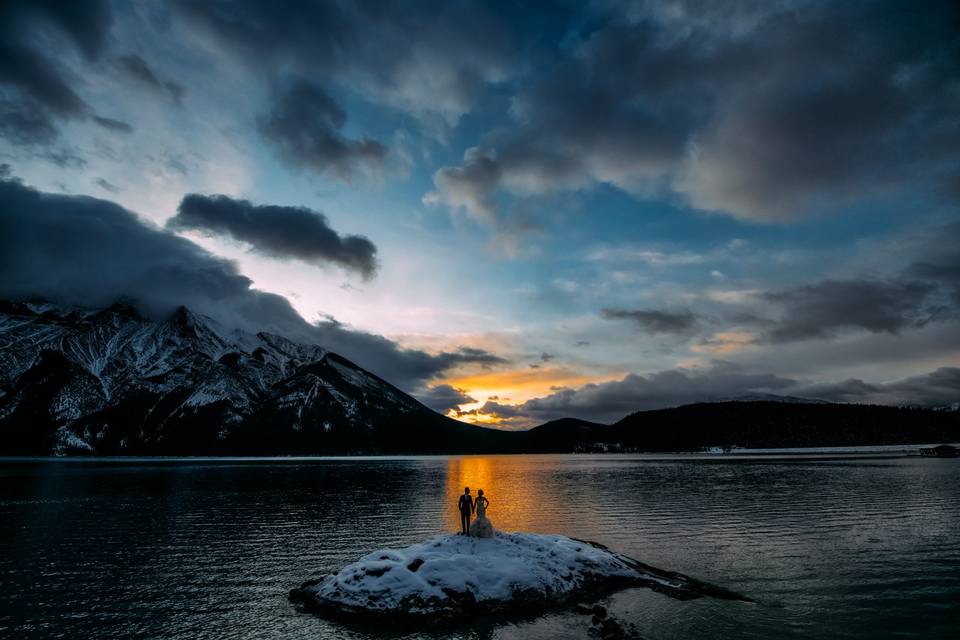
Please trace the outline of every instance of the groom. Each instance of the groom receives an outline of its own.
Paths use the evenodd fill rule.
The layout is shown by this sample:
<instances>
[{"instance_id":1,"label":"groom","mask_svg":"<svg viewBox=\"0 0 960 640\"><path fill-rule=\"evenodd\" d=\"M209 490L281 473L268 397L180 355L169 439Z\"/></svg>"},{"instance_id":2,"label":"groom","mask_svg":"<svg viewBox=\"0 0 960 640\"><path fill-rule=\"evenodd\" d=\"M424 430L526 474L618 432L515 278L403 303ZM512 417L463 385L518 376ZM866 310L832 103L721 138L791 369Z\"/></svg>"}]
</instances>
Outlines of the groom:
<instances>
[{"instance_id":1,"label":"groom","mask_svg":"<svg viewBox=\"0 0 960 640\"><path fill-rule=\"evenodd\" d=\"M461 518L462 535L469 535L469 530L471 515L474 508L474 502L471 496L469 487L465 487L464 494L460 496L458 504Z\"/></svg>"}]
</instances>

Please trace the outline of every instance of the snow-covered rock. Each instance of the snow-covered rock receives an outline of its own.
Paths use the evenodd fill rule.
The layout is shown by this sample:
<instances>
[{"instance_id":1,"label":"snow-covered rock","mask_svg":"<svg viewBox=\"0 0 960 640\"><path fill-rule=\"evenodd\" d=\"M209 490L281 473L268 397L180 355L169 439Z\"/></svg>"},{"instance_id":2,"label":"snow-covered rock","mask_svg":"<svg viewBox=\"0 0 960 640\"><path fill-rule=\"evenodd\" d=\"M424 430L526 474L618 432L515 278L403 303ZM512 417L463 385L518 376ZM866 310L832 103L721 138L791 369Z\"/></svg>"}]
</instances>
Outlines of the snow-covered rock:
<instances>
[{"instance_id":1,"label":"snow-covered rock","mask_svg":"<svg viewBox=\"0 0 960 640\"><path fill-rule=\"evenodd\" d=\"M334 617L345 617L363 621L387 620L440 621L493 613L532 613L593 598L627 587L647 587L684 600L707 595L730 599L749 600L743 596L683 575L651 567L595 543L554 535L497 532L494 538L486 539L447 534L401 549L384 549L370 554L334 573L318 580L312 580L291 591L291 599L307 609Z\"/></svg>"}]
</instances>

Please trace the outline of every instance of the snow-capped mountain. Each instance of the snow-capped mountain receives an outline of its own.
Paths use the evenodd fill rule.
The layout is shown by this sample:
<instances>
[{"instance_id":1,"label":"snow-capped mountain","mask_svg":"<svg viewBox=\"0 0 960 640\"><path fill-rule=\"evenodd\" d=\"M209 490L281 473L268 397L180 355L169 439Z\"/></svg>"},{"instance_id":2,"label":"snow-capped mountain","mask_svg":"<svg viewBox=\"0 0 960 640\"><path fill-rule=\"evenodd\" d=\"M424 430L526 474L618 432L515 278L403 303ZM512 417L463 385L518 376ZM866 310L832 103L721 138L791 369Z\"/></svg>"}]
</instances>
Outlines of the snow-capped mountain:
<instances>
[{"instance_id":1,"label":"snow-capped mountain","mask_svg":"<svg viewBox=\"0 0 960 640\"><path fill-rule=\"evenodd\" d=\"M119 303L102 310L66 309L43 303L0 302L0 453L203 454L247 453L264 454L389 451L442 449L451 439L478 431L434 413L398 389L333 352L266 333L252 334L226 328L181 306L166 320L145 319L133 306Z\"/></svg>"}]
</instances>

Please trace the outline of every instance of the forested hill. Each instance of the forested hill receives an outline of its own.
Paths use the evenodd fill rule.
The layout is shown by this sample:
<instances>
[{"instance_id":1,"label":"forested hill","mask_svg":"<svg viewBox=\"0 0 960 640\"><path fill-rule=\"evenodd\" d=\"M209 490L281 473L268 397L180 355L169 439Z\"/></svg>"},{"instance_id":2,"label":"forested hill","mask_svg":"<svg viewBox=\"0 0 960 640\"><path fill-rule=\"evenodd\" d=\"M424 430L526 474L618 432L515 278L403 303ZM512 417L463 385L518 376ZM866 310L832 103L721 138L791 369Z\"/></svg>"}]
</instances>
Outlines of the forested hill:
<instances>
[{"instance_id":1,"label":"forested hill","mask_svg":"<svg viewBox=\"0 0 960 640\"><path fill-rule=\"evenodd\" d=\"M730 401L686 405L674 408L636 412L609 426L582 422L576 432L580 449L619 448L642 451L689 451L712 447L768 448L915 444L960 441L960 411L845 404L756 401ZM551 440L549 432L553 426L549 423L530 431L535 446L546 447ZM565 421L559 440L568 448L571 441L572 425Z\"/></svg>"}]
</instances>

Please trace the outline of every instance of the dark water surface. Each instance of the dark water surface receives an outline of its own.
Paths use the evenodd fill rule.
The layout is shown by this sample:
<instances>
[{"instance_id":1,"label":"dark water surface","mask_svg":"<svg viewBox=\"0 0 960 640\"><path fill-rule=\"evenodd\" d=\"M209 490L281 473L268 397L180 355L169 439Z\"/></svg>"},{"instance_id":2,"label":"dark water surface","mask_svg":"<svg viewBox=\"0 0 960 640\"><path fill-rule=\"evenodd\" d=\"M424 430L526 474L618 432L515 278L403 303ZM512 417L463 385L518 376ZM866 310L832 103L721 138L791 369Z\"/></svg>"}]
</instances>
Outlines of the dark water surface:
<instances>
[{"instance_id":1,"label":"dark water surface","mask_svg":"<svg viewBox=\"0 0 960 640\"><path fill-rule=\"evenodd\" d=\"M598 541L647 563L709 580L759 599L760 605L705 599L682 602L640 588L619 593L606 601L613 616L636 625L645 638L960 638L960 460L892 459L711 459L628 456L497 456L383 459L228 460L0 460L0 638L365 638L371 635L298 612L286 599L287 590L383 546L406 545L456 528L455 500L465 484L486 489L492 521L500 529L556 533ZM555 613L536 620L473 626L453 638L573 638L586 636L590 620L572 613Z\"/></svg>"}]
</instances>

